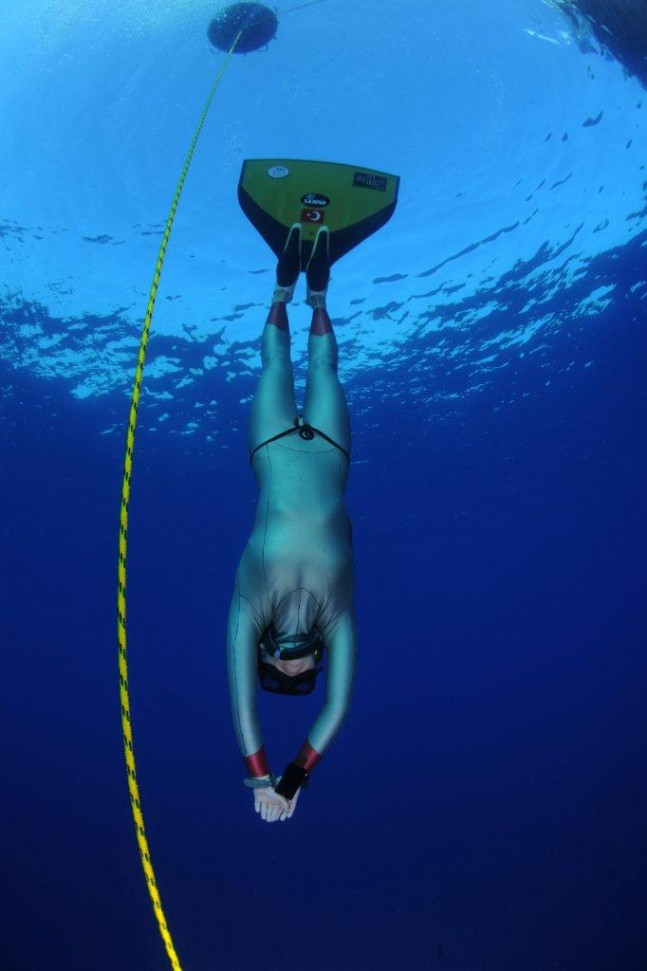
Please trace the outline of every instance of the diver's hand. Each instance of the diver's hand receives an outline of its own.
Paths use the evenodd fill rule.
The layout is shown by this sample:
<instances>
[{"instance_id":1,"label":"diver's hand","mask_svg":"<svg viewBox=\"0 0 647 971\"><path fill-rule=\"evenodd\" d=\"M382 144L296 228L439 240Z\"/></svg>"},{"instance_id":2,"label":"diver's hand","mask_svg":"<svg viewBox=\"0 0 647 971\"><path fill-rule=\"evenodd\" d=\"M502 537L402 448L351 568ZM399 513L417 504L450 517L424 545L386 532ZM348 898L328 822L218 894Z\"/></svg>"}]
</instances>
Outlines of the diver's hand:
<instances>
[{"instance_id":1,"label":"diver's hand","mask_svg":"<svg viewBox=\"0 0 647 971\"><path fill-rule=\"evenodd\" d=\"M301 789L299 788L292 799L289 802L289 807L285 814L285 816L281 817L281 822L284 819L289 819L293 814Z\"/></svg>"},{"instance_id":2,"label":"diver's hand","mask_svg":"<svg viewBox=\"0 0 647 971\"><path fill-rule=\"evenodd\" d=\"M260 813L262 819L268 822L273 822L279 820L284 821L290 812L290 804L287 799L277 793L271 788L256 788L254 791L255 812Z\"/></svg>"},{"instance_id":3,"label":"diver's hand","mask_svg":"<svg viewBox=\"0 0 647 971\"><path fill-rule=\"evenodd\" d=\"M254 790L255 808L256 812L261 814L262 819L269 822L278 821L284 821L292 817L300 791L300 788L290 802L284 797L278 794L271 788Z\"/></svg>"}]
</instances>

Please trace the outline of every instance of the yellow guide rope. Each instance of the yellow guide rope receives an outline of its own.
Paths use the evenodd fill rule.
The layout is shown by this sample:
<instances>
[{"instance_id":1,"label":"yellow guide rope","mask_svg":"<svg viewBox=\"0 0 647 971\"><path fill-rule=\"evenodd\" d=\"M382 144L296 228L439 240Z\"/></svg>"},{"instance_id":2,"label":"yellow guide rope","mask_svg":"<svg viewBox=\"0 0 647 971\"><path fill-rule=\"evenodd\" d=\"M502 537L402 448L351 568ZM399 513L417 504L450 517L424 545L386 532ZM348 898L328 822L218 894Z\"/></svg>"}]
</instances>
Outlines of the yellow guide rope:
<instances>
[{"instance_id":1,"label":"yellow guide rope","mask_svg":"<svg viewBox=\"0 0 647 971\"><path fill-rule=\"evenodd\" d=\"M141 806L134 754L128 682L126 617L126 599L128 515L136 424L149 334L162 268L179 201L196 146L212 102L230 59L240 39L241 30L224 60L206 102L191 142L177 186L165 227L153 276L141 337L130 408L121 495L118 564L117 602L118 618L118 642L121 719L130 800L141 860L151 901L168 957L174 971L183 971L166 921L152 863Z\"/></svg>"}]
</instances>

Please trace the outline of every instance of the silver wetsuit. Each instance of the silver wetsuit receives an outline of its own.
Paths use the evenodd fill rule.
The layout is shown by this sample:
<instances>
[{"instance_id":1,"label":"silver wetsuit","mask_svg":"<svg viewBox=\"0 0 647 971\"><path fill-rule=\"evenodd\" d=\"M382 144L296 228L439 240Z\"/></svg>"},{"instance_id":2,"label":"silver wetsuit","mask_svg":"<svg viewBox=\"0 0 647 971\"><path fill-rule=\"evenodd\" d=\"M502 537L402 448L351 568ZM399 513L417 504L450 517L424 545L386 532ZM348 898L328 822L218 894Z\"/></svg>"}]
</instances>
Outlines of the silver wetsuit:
<instances>
[{"instance_id":1,"label":"silver wetsuit","mask_svg":"<svg viewBox=\"0 0 647 971\"><path fill-rule=\"evenodd\" d=\"M353 685L356 654L351 527L343 501L350 449L350 424L343 390L337 377L337 347L334 334L311 335L303 420L308 424L306 430L294 428L296 409L288 332L268 323L262 337L263 372L254 399L250 421L249 444L259 495L254 526L238 566L227 631L228 669L233 720L241 753L246 760L262 749L263 741L256 706L258 642L271 623L280 636L306 634L316 628L322 636L327 655L326 699L309 733L306 744L320 757L341 726L348 709Z\"/></svg>"}]
</instances>

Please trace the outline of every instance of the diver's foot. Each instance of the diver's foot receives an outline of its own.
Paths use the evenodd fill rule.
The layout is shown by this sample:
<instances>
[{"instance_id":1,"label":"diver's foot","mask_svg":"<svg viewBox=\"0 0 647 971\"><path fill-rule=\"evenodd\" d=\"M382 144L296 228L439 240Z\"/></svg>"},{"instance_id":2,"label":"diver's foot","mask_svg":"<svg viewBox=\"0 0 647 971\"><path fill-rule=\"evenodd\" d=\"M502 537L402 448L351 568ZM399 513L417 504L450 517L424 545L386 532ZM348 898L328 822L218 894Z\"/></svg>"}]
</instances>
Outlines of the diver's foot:
<instances>
[{"instance_id":1,"label":"diver's foot","mask_svg":"<svg viewBox=\"0 0 647 971\"><path fill-rule=\"evenodd\" d=\"M290 230L282 253L277 263L276 280L276 287L272 299L273 304L277 302L289 303L292 299L294 290L301 268L301 223L294 223Z\"/></svg>"},{"instance_id":2,"label":"diver's foot","mask_svg":"<svg viewBox=\"0 0 647 971\"><path fill-rule=\"evenodd\" d=\"M329 232L327 226L321 226L317 232L312 253L306 269L307 289L306 301L313 309L325 308L327 290L330 277Z\"/></svg>"}]
</instances>

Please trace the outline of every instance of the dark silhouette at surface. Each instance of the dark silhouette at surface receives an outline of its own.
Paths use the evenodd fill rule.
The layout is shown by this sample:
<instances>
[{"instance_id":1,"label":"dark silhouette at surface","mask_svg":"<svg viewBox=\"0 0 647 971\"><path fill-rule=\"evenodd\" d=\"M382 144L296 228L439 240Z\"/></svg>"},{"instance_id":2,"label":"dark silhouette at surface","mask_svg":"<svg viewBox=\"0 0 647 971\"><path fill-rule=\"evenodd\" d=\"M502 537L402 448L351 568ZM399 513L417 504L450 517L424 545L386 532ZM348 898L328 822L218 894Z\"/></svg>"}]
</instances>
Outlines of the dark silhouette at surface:
<instances>
[{"instance_id":1,"label":"dark silhouette at surface","mask_svg":"<svg viewBox=\"0 0 647 971\"><path fill-rule=\"evenodd\" d=\"M210 22L207 33L210 41L218 50L228 52L240 32L240 36L234 52L243 54L265 48L274 39L278 26L278 20L273 10L260 3L235 3L226 8Z\"/></svg>"},{"instance_id":2,"label":"dark silhouette at surface","mask_svg":"<svg viewBox=\"0 0 647 971\"><path fill-rule=\"evenodd\" d=\"M590 27L597 41L616 59L621 63L629 74L638 77L642 84L647 88L647 3L643 0L564 0L560 0L559 6L577 22L584 18Z\"/></svg>"}]
</instances>

